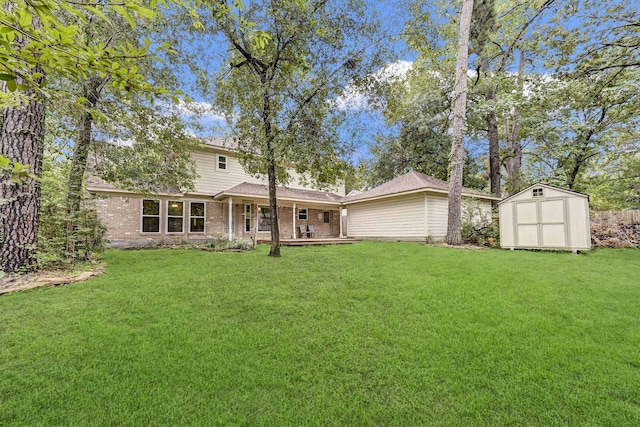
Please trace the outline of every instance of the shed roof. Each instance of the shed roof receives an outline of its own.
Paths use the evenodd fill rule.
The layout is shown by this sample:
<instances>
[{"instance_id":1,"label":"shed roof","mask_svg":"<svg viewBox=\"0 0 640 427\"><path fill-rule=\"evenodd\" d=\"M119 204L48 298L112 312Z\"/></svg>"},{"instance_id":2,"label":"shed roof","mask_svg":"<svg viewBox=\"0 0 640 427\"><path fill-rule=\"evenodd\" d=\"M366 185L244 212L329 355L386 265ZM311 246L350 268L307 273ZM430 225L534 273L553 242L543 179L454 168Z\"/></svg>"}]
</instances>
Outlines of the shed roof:
<instances>
[{"instance_id":1,"label":"shed roof","mask_svg":"<svg viewBox=\"0 0 640 427\"><path fill-rule=\"evenodd\" d=\"M333 193L312 190L277 187L277 198L282 200L305 201L317 203L332 204L340 204L343 197ZM221 199L232 196L263 198L269 198L268 186L263 184L257 184L244 182L219 193L213 198L217 199Z\"/></svg>"},{"instance_id":2,"label":"shed roof","mask_svg":"<svg viewBox=\"0 0 640 427\"><path fill-rule=\"evenodd\" d=\"M449 183L445 181L414 171L405 174L383 184L361 193L345 197L342 201L346 204L354 202L390 196L419 191L426 191L430 190L447 194L449 190ZM462 188L463 195L483 198L493 200L501 200L497 196L488 194L480 191L467 188Z\"/></svg>"},{"instance_id":3,"label":"shed roof","mask_svg":"<svg viewBox=\"0 0 640 427\"><path fill-rule=\"evenodd\" d=\"M568 194L588 198L590 197L586 194L577 192L557 186L549 184L539 182L531 185L525 188L520 191L509 196L498 203L499 204L504 203L533 188L534 187L544 187L549 188L563 192Z\"/></svg>"}]
</instances>

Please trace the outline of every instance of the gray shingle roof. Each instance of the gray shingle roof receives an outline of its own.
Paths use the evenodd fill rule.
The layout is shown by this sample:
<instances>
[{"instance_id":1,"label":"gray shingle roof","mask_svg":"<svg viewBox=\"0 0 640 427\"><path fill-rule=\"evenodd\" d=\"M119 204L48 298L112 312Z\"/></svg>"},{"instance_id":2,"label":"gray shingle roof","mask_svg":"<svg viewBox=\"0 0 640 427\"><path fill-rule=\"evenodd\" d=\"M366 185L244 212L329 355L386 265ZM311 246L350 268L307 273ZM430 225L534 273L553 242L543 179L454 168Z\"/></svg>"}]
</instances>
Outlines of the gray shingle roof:
<instances>
[{"instance_id":1,"label":"gray shingle roof","mask_svg":"<svg viewBox=\"0 0 640 427\"><path fill-rule=\"evenodd\" d=\"M277 199L302 200L319 203L324 203L339 204L343 198L337 194L305 189L298 189L279 187L277 188ZM248 196L264 198L269 198L268 186L263 184L257 184L244 182L217 194L214 198L219 199L228 196Z\"/></svg>"},{"instance_id":2,"label":"gray shingle roof","mask_svg":"<svg viewBox=\"0 0 640 427\"><path fill-rule=\"evenodd\" d=\"M345 197L342 202L347 203L392 195L421 190L432 190L448 192L450 184L445 181L417 172L411 171L381 185L359 194ZM465 195L476 196L491 199L500 200L495 196L480 191L467 188L463 188L462 193Z\"/></svg>"}]
</instances>

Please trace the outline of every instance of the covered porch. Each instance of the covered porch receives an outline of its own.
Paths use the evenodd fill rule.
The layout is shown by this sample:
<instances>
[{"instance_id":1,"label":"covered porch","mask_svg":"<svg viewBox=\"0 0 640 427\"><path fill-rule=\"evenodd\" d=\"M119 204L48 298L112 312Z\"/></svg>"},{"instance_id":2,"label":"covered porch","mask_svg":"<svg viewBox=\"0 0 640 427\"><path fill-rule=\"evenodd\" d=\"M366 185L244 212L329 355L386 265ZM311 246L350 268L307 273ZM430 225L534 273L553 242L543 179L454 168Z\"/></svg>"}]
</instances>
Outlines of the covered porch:
<instances>
[{"instance_id":1,"label":"covered porch","mask_svg":"<svg viewBox=\"0 0 640 427\"><path fill-rule=\"evenodd\" d=\"M332 239L341 239L345 237L345 233L342 212L341 197L335 194L312 190L284 188L280 187L277 191L277 201L278 207L277 218L281 241L314 241L321 245L321 240ZM237 239L254 239L259 242L271 240L271 212L268 196L268 186L259 184L243 183L213 197L223 203L223 214L224 232L230 240Z\"/></svg>"}]
</instances>

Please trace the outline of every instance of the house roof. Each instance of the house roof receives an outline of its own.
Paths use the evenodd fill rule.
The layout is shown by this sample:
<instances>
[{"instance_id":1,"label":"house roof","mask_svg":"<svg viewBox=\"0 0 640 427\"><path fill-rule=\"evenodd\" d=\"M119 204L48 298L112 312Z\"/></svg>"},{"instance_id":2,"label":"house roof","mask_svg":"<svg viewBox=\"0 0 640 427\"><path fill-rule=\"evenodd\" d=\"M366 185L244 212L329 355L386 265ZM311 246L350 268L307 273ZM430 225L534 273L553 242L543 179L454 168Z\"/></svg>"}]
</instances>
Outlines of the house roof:
<instances>
[{"instance_id":1,"label":"house roof","mask_svg":"<svg viewBox=\"0 0 640 427\"><path fill-rule=\"evenodd\" d=\"M237 141L230 137L209 137L202 140L205 146L221 148L229 150L237 150L238 146Z\"/></svg>"},{"instance_id":2,"label":"house roof","mask_svg":"<svg viewBox=\"0 0 640 427\"><path fill-rule=\"evenodd\" d=\"M343 202L347 204L354 202L385 197L407 193L429 190L448 194L450 184L445 181L417 172L411 171L381 185L364 192L343 198ZM500 200L500 198L480 191L467 188L462 188L462 194L466 196L473 196L493 200Z\"/></svg>"},{"instance_id":3,"label":"house roof","mask_svg":"<svg viewBox=\"0 0 640 427\"><path fill-rule=\"evenodd\" d=\"M336 204L340 204L343 198L336 194L313 190L278 187L277 192L277 198L281 200L306 201L315 203ZM219 193L213 198L218 199L234 196L262 198L269 198L268 186L263 184L257 184L244 182Z\"/></svg>"},{"instance_id":4,"label":"house roof","mask_svg":"<svg viewBox=\"0 0 640 427\"><path fill-rule=\"evenodd\" d=\"M498 205L508 201L513 198L535 187L544 187L554 189L568 194L573 195L589 198L587 194L577 192L557 186L549 184L539 182L531 185L525 188L518 192L513 194L499 202Z\"/></svg>"}]
</instances>

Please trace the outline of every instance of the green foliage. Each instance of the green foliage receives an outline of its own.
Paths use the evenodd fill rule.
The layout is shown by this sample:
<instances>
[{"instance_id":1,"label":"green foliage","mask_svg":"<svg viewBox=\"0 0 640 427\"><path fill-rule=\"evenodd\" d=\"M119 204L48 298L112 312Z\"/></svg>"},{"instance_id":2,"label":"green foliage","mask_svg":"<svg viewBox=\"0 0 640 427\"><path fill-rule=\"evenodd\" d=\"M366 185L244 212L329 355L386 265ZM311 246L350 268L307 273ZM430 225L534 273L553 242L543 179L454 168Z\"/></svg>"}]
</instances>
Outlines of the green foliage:
<instances>
[{"instance_id":1,"label":"green foliage","mask_svg":"<svg viewBox=\"0 0 640 427\"><path fill-rule=\"evenodd\" d=\"M483 212L478 205L468 200L463 206L462 221L462 238L464 243L490 247L499 247L500 242L499 229L497 222L492 219L491 215Z\"/></svg>"},{"instance_id":2,"label":"green foliage","mask_svg":"<svg viewBox=\"0 0 640 427\"><path fill-rule=\"evenodd\" d=\"M13 184L17 184L21 183L30 178L33 179L37 178L30 172L30 165L23 165L17 162L13 162L9 159L5 157L0 155L0 177L2 177L2 182L6 179L10 180Z\"/></svg>"},{"instance_id":3,"label":"green foliage","mask_svg":"<svg viewBox=\"0 0 640 427\"><path fill-rule=\"evenodd\" d=\"M640 329L638 314L639 250L597 250L585 255L523 251L449 249L418 244L365 242L360 244L282 249L286 256L277 262L265 256L267 247L244 253L215 253L189 250L107 251L107 274L81 283L0 297L0 323L2 329L0 393L3 397L0 425L89 425L106 421L114 425L225 425L462 426L639 425L640 411L636 403L640 373L637 366Z\"/></svg>"},{"instance_id":4,"label":"green foliage","mask_svg":"<svg viewBox=\"0 0 640 427\"><path fill-rule=\"evenodd\" d=\"M213 249L216 251L225 251L234 250L245 251L252 250L253 246L251 242L246 240L240 239L234 239L230 241L228 238L220 237L221 238L216 238L206 244L205 247Z\"/></svg>"},{"instance_id":5,"label":"green foliage","mask_svg":"<svg viewBox=\"0 0 640 427\"><path fill-rule=\"evenodd\" d=\"M148 19L155 15L156 1L151 2L152 9L141 6L139 1L131 1L122 6L109 2L102 4L46 0L35 2L23 0L2 0L0 7L0 44L5 48L0 56L0 73L9 91L25 90L29 87L40 91L46 96L50 96L47 87L38 85L37 80L43 75L31 72L38 65L42 67L45 74L57 73L70 76L86 77L93 72L97 72L103 76L109 75L113 80L112 84L121 88L136 88L142 91L153 88L135 68L127 66L130 59L144 57L149 54L145 48L136 48L131 45L113 46L107 43L97 44L78 43L83 37L83 25L97 25L99 21L109 23L110 17L106 16L105 10L113 10L128 22L132 29L136 27L136 21L131 17L138 15ZM17 43L21 40L26 40L26 45L18 48ZM66 20L64 16L74 16L73 20ZM32 25L36 19L41 25Z\"/></svg>"},{"instance_id":6,"label":"green foliage","mask_svg":"<svg viewBox=\"0 0 640 427\"><path fill-rule=\"evenodd\" d=\"M303 2L286 0L272 6L267 3L255 2L243 9L242 18L256 24L247 29L242 20L227 18L219 26L229 45L231 55L217 76L215 91L215 104L225 115L243 156L243 163L248 171L255 174L266 174L269 167L268 153L273 149L275 172L280 183L286 183L290 178L286 170L293 165L299 173L305 174L321 188L345 179L346 159L351 143L342 139L339 130L345 119L344 111L335 108L333 102L347 86L366 76L382 64L377 49L372 49L376 26L372 17L365 16L364 7L358 2ZM264 42L254 42L257 34L264 34Z\"/></svg>"},{"instance_id":7,"label":"green foliage","mask_svg":"<svg viewBox=\"0 0 640 427\"><path fill-rule=\"evenodd\" d=\"M92 208L90 200L84 200L82 209L71 217L66 212L66 185L68 170L68 163L55 158L49 153L44 163L42 183L40 223L38 237L38 264L40 268L61 267L69 267L78 261L90 259L94 253L101 252L104 248L103 236L106 229L99 221L95 212ZM76 231L77 253L69 253L67 249L68 233L72 232L68 229L69 221L73 218L78 227Z\"/></svg>"}]
</instances>

